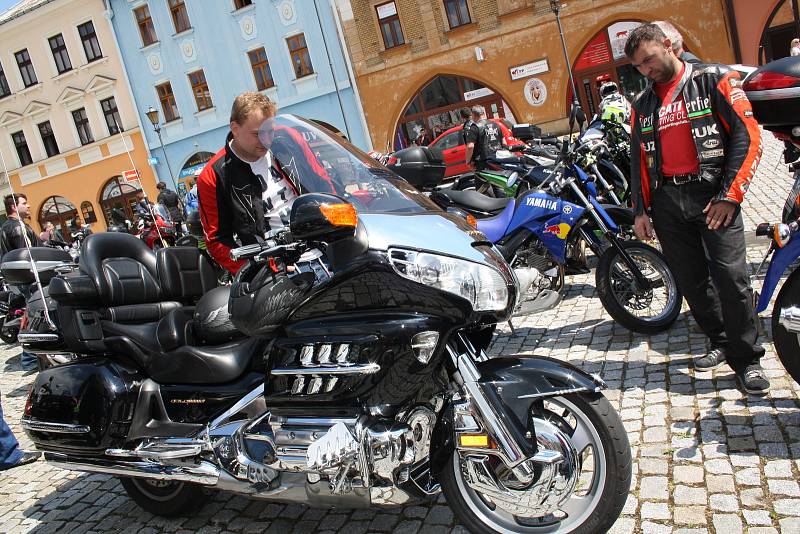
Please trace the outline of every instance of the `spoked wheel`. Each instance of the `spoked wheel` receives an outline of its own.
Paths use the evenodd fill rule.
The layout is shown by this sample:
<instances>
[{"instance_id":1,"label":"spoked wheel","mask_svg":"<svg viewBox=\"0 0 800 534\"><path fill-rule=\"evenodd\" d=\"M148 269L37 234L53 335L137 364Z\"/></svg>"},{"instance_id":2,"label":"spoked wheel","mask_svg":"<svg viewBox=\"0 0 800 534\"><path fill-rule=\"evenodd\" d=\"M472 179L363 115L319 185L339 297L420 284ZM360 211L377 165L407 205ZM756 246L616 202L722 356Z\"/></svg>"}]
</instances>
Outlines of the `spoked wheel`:
<instances>
[{"instance_id":1,"label":"spoked wheel","mask_svg":"<svg viewBox=\"0 0 800 534\"><path fill-rule=\"evenodd\" d=\"M601 394L573 394L540 401L532 406L533 423L557 428L577 454L577 469L566 486L557 482L542 494L536 480L525 487L498 461L493 462L492 481L472 479L466 461L457 450L442 471L441 485L448 502L464 526L474 533L573 533L586 534L604 532L612 526L621 512L627 498L632 475L630 447L625 430L616 412ZM542 501L553 498L559 492L565 492L559 498L560 503L552 505ZM500 491L493 491L495 482ZM542 476L538 466L536 476ZM565 470L562 463L558 472Z\"/></svg>"},{"instance_id":2,"label":"spoked wheel","mask_svg":"<svg viewBox=\"0 0 800 534\"><path fill-rule=\"evenodd\" d=\"M608 248L599 261L596 273L596 285L600 300L612 318L628 329L639 333L652 334L664 331L672 325L680 312L682 296L674 277L663 256L658 250L641 242L631 241L621 241L622 245L651 286L649 289L640 288L631 269L621 256L616 248Z\"/></svg>"},{"instance_id":3,"label":"spoked wheel","mask_svg":"<svg viewBox=\"0 0 800 534\"><path fill-rule=\"evenodd\" d=\"M182 482L166 481L136 478L121 478L120 482L130 497L141 507L152 514L165 517L185 516L197 511L209 498L210 492L201 486Z\"/></svg>"},{"instance_id":4,"label":"spoked wheel","mask_svg":"<svg viewBox=\"0 0 800 534\"><path fill-rule=\"evenodd\" d=\"M780 321L782 309L793 307L800 307L800 270L796 270L789 277L781 289L774 305L771 324L774 343L777 354L783 366L795 382L800 383L800 334L788 330Z\"/></svg>"}]
</instances>

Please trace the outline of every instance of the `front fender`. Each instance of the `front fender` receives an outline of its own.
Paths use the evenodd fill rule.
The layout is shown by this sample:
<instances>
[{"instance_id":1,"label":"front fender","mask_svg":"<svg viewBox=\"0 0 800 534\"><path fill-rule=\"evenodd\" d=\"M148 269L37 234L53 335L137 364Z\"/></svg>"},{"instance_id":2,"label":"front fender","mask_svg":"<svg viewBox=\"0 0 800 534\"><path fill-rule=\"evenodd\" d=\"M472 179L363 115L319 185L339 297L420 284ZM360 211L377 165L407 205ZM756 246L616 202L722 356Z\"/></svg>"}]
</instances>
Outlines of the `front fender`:
<instances>
[{"instance_id":1,"label":"front fender","mask_svg":"<svg viewBox=\"0 0 800 534\"><path fill-rule=\"evenodd\" d=\"M756 311L759 313L763 312L768 307L771 297L781 278L786 268L794 262L800 255L800 235L798 235L785 246L776 250L770 262L763 284Z\"/></svg>"},{"instance_id":2,"label":"front fender","mask_svg":"<svg viewBox=\"0 0 800 534\"><path fill-rule=\"evenodd\" d=\"M489 399L497 399L510 421L517 429L528 430L530 407L534 401L548 397L564 394L580 392L598 392L606 387L605 383L598 377L593 376L568 363L548 357L518 355L491 359L477 364L481 376L479 383Z\"/></svg>"}]
</instances>

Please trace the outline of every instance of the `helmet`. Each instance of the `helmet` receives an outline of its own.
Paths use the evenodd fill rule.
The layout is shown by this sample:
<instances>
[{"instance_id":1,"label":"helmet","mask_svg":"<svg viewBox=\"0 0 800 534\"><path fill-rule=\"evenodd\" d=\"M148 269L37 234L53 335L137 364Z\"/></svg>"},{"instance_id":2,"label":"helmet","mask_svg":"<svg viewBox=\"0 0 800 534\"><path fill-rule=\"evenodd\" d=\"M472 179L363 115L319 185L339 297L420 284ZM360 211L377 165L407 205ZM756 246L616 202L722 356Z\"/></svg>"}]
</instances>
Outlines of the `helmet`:
<instances>
[{"instance_id":1,"label":"helmet","mask_svg":"<svg viewBox=\"0 0 800 534\"><path fill-rule=\"evenodd\" d=\"M614 81L610 81L602 84L599 91L601 98L604 98L608 96L620 92L617 85Z\"/></svg>"},{"instance_id":2,"label":"helmet","mask_svg":"<svg viewBox=\"0 0 800 534\"><path fill-rule=\"evenodd\" d=\"M226 342L240 335L233 323L230 316L228 306L231 286L219 286L205 293L196 304L194 315L195 334L203 341L210 344L217 344Z\"/></svg>"},{"instance_id":3,"label":"helmet","mask_svg":"<svg viewBox=\"0 0 800 534\"><path fill-rule=\"evenodd\" d=\"M204 233L201 221L199 210L193 210L188 213L185 221L190 234L198 238L204 238Z\"/></svg>"},{"instance_id":4,"label":"helmet","mask_svg":"<svg viewBox=\"0 0 800 534\"><path fill-rule=\"evenodd\" d=\"M229 309L232 321L236 328L249 336L264 335L278 328L311 291L316 276L312 273L300 273L289 277L282 271L275 273L268 267L262 264L250 262L239 270L234 279L230 294Z\"/></svg>"}]
</instances>

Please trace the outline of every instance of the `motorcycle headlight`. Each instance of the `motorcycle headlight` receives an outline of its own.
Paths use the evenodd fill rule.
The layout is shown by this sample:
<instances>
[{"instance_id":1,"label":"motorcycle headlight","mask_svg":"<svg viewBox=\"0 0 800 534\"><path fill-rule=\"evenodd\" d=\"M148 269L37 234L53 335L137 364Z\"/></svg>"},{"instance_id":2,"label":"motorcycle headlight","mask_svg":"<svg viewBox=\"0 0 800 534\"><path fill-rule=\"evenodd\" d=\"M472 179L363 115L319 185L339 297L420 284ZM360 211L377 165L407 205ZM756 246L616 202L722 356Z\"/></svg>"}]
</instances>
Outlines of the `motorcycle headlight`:
<instances>
[{"instance_id":1,"label":"motorcycle headlight","mask_svg":"<svg viewBox=\"0 0 800 534\"><path fill-rule=\"evenodd\" d=\"M389 254L390 262L397 274L410 280L460 296L470 301L475 311L500 311L505 309L509 302L509 295L507 281L499 271L489 266L462 259L428 253L396 249L390 249Z\"/></svg>"}]
</instances>

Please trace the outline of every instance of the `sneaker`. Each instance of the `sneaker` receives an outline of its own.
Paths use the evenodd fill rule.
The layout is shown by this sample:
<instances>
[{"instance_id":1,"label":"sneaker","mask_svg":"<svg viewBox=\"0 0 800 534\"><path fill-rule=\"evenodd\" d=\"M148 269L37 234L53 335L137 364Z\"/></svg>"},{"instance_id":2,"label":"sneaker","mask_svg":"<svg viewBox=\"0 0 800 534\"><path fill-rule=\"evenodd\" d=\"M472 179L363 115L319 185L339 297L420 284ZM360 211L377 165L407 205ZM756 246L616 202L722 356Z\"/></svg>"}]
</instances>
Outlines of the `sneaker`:
<instances>
[{"instance_id":1,"label":"sneaker","mask_svg":"<svg viewBox=\"0 0 800 534\"><path fill-rule=\"evenodd\" d=\"M694 368L700 370L705 371L715 369L722 365L726 362L726 354L724 348L714 348L705 355L694 359Z\"/></svg>"},{"instance_id":2,"label":"sneaker","mask_svg":"<svg viewBox=\"0 0 800 534\"><path fill-rule=\"evenodd\" d=\"M770 386L770 383L761 367L756 363L745 368L743 372L735 374L737 377L743 388L748 394L761 395L766 394Z\"/></svg>"},{"instance_id":3,"label":"sneaker","mask_svg":"<svg viewBox=\"0 0 800 534\"><path fill-rule=\"evenodd\" d=\"M23 451L18 461L13 464L7 465L0 467L0 470L6 470L10 469L31 463L37 460L41 455L41 453L36 451Z\"/></svg>"}]
</instances>

